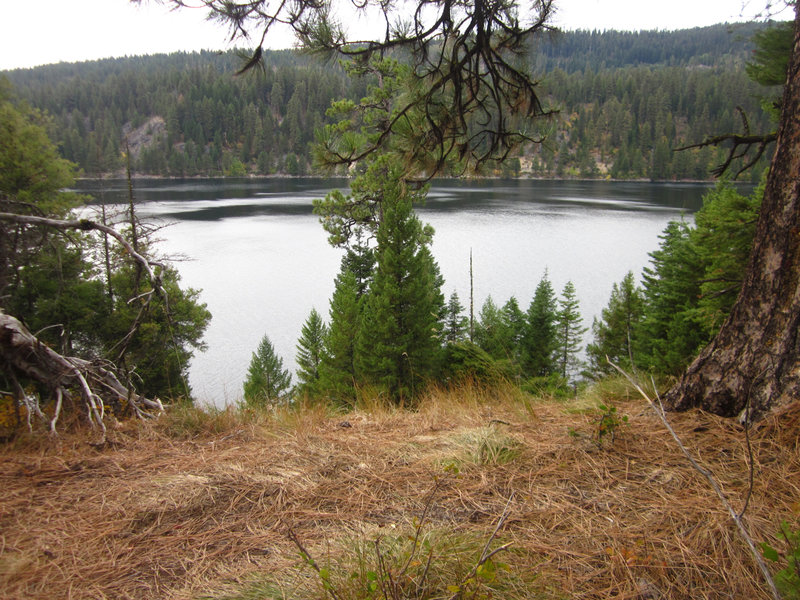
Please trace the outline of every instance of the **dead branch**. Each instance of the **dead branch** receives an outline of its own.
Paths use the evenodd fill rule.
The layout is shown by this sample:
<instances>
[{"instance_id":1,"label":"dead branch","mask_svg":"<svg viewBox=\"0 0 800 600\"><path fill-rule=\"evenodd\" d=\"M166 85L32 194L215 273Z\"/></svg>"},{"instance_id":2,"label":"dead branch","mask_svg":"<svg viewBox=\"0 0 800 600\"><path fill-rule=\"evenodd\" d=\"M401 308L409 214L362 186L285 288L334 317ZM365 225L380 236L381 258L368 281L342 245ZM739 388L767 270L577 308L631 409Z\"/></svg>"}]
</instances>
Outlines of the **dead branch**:
<instances>
[{"instance_id":1,"label":"dead branch","mask_svg":"<svg viewBox=\"0 0 800 600\"><path fill-rule=\"evenodd\" d=\"M721 176L727 171L734 160L746 157L755 146L755 154L734 174L733 179L737 179L740 175L752 167L763 155L769 145L777 140L777 132L760 135L751 134L749 122L746 114L741 106L735 107L741 116L744 134L725 134L707 137L701 142L674 149L677 151L714 146L718 147L728 142L731 144L726 158L724 162L711 170L712 174L717 177Z\"/></svg>"},{"instance_id":2,"label":"dead branch","mask_svg":"<svg viewBox=\"0 0 800 600\"><path fill-rule=\"evenodd\" d=\"M64 231L70 229L85 231L97 230L113 237L146 272L155 289L161 290L160 279L154 272L152 267L153 263L135 250L131 243L126 240L124 236L114 229L106 225L85 219L75 220L64 220L11 213L0 212L0 221L8 221L13 223L44 226Z\"/></svg>"},{"instance_id":3,"label":"dead branch","mask_svg":"<svg viewBox=\"0 0 800 600\"><path fill-rule=\"evenodd\" d=\"M97 362L92 362L78 358L62 356L44 344L17 319L0 311L0 356L11 369L45 385L51 390L56 400L55 413L49 421L49 428L54 433L64 398L70 398L69 389L77 389L86 404L90 423L99 427L105 438L104 403L125 400L138 417L144 417L152 411L161 412L164 407L158 399L152 400L140 396L122 384L113 372ZM126 238L112 227L86 219L74 220L64 220L20 214L0 212L0 220L23 225L41 226L60 230L99 231L114 238L147 274L153 289L142 295L160 294L166 299L159 275L153 270L156 264L138 252ZM132 335L135 328L127 335Z\"/></svg>"},{"instance_id":4,"label":"dead branch","mask_svg":"<svg viewBox=\"0 0 800 600\"><path fill-rule=\"evenodd\" d=\"M153 400L142 397L124 386L111 371L97 363L74 357L63 356L44 344L17 319L0 310L0 362L9 367L11 371L32 379L44 385L51 390L57 401L55 413L49 421L50 430L54 432L63 400L70 397L70 390L78 390L86 405L89 421L100 428L105 438L104 404L126 401L140 418L154 411L163 412L163 406L158 399Z\"/></svg>"}]
</instances>

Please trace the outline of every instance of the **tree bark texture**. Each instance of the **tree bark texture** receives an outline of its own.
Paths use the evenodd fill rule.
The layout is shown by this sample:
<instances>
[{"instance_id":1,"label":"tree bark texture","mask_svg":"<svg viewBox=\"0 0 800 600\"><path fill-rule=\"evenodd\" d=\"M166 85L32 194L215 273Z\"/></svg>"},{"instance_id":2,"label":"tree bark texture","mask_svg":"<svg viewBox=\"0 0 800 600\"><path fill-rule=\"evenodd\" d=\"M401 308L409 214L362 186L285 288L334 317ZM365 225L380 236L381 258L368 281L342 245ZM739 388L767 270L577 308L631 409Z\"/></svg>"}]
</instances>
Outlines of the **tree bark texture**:
<instances>
[{"instance_id":1,"label":"tree bark texture","mask_svg":"<svg viewBox=\"0 0 800 600\"><path fill-rule=\"evenodd\" d=\"M800 323L800 7L796 6L794 47L789 64L775 153L772 160L750 259L740 294L727 319L717 335L688 368L680 380L664 397L665 406L674 411L697 407L722 416L734 416L749 408L756 417L800 397L800 339L797 334Z\"/></svg>"}]
</instances>

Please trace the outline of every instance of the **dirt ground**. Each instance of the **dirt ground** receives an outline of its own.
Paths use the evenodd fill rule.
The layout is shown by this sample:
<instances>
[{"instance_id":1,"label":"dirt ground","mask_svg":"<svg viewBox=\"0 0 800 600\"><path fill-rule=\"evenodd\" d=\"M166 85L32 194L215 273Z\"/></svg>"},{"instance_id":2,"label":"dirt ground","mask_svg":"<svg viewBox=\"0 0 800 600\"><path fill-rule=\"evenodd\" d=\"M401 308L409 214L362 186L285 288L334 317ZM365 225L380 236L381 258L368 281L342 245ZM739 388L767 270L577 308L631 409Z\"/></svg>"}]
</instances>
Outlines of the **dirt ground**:
<instances>
[{"instance_id":1,"label":"dirt ground","mask_svg":"<svg viewBox=\"0 0 800 600\"><path fill-rule=\"evenodd\" d=\"M428 403L415 412L375 410L328 417L318 410L271 419L240 416L206 431L176 433L166 425L123 423L108 436L113 443L97 449L75 432L53 440L18 441L0 450L0 598L140 599L238 598L255 578L271 577L285 597L292 597L291 577L303 568L289 530L316 556L325 557L344 536L371 538L398 529L412 530L427 506L426 526L488 540L506 506L507 512L494 544L512 543L504 558L520 587L494 597L593 598L771 598L756 564L728 514L703 477L691 467L653 411L643 400L617 401L618 414L629 418L617 428L614 442L597 445L598 409L549 401L528 405L489 398L481 401ZM756 542L768 541L782 551L777 535L782 519L796 525L800 514L800 408L749 431L730 421L695 412L669 415L671 422L691 453L713 473L736 511L747 505L744 521ZM752 452L752 491L749 465Z\"/></svg>"}]
</instances>

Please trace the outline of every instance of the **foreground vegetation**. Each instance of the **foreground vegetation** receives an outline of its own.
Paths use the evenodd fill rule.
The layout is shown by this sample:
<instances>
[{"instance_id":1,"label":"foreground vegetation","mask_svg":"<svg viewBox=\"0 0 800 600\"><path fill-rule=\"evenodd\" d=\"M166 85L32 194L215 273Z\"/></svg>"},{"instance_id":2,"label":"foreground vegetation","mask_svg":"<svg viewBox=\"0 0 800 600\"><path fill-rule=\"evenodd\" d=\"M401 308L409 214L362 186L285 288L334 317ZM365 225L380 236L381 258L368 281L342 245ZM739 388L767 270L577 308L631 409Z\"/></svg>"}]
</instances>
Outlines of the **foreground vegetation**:
<instances>
[{"instance_id":1,"label":"foreground vegetation","mask_svg":"<svg viewBox=\"0 0 800 600\"><path fill-rule=\"evenodd\" d=\"M0 449L0 476L5 490L0 503L0 595L6 598L204 598L209 599L338 598L769 598L760 574L730 518L701 476L689 465L651 409L619 380L607 380L568 402L526 396L511 388L484 389L471 385L429 393L412 412L363 398L353 412L337 414L319 406L269 411L175 407L153 422L125 421L109 434L109 444L91 449L81 430L58 438L26 437ZM719 481L757 542L766 542L783 557L788 548L779 535L782 520L797 530L800 453L796 435L800 411L797 404L780 418L770 418L748 435L733 422L694 411L669 417L688 449ZM598 435L611 405L619 418L614 436ZM481 555L509 545L501 551L477 568Z\"/></svg>"}]
</instances>

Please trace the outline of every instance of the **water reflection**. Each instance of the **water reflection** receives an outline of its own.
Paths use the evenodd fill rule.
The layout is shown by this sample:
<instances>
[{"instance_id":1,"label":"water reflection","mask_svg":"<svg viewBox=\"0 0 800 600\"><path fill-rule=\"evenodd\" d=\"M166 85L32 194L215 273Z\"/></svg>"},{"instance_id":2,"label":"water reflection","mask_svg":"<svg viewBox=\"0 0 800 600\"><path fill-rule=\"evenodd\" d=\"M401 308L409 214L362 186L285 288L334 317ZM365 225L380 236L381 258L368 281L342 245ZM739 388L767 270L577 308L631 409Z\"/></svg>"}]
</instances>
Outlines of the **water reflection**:
<instances>
[{"instance_id":1,"label":"water reflection","mask_svg":"<svg viewBox=\"0 0 800 600\"><path fill-rule=\"evenodd\" d=\"M433 182L426 203L418 208L419 213L508 211L514 213L539 214L596 208L606 210L629 211L695 211L700 207L702 194L711 184L687 184L595 181L585 182L522 180L492 180L470 181L438 180ZM312 214L312 200L323 197L332 189L347 190L347 179L288 179L228 178L199 180L167 180L135 179L135 198L142 214L177 219L217 221L221 219L261 216L292 216ZM82 181L75 191L93 195L96 202L127 203L127 182L123 180Z\"/></svg>"}]
</instances>

